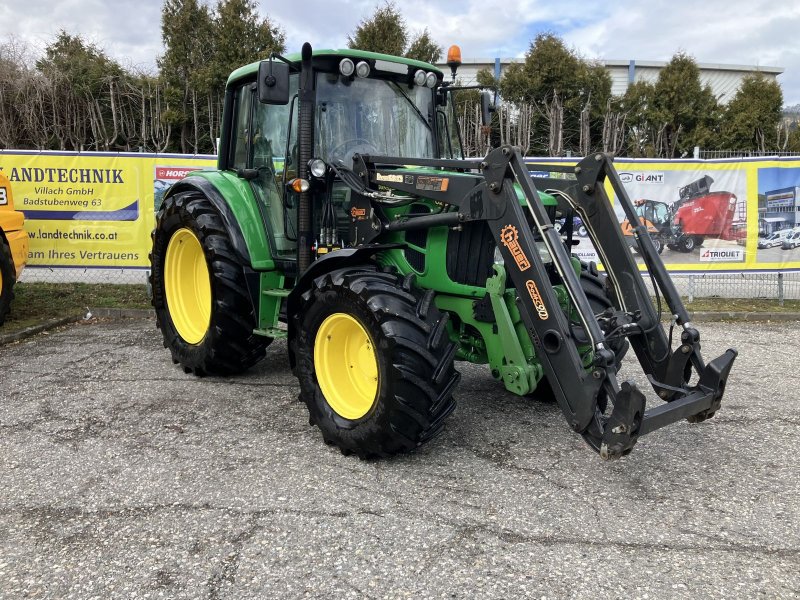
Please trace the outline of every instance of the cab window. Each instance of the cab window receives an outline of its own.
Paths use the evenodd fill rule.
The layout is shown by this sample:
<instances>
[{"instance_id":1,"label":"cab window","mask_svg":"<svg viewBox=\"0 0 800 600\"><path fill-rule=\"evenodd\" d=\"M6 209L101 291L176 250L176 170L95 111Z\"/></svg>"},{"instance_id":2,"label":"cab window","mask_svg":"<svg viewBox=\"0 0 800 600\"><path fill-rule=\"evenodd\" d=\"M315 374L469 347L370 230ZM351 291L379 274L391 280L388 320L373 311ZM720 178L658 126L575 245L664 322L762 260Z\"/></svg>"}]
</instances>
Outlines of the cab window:
<instances>
[{"instance_id":1,"label":"cab window","mask_svg":"<svg viewBox=\"0 0 800 600\"><path fill-rule=\"evenodd\" d=\"M293 74L290 79L290 102L285 105L269 105L258 102L255 82L243 84L235 93L235 113L229 160L230 168L255 170L254 176L247 177L261 212L274 255L292 257L296 246L296 207L286 191L285 181L295 176L296 165L291 157L296 155L297 125L298 110L296 94L298 86L298 74Z\"/></svg>"}]
</instances>

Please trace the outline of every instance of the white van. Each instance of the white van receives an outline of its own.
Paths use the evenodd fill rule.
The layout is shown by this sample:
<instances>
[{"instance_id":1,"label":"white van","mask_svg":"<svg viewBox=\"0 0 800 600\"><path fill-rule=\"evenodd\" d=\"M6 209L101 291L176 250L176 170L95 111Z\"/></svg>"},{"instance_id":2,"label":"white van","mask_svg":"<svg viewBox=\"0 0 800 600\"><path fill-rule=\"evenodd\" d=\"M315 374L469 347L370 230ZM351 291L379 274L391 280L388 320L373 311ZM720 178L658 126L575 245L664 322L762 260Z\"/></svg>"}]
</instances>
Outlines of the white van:
<instances>
[{"instance_id":1,"label":"white van","mask_svg":"<svg viewBox=\"0 0 800 600\"><path fill-rule=\"evenodd\" d=\"M793 234L795 230L789 229L783 229L769 234L765 237L759 238L757 247L760 249L778 246L782 246L783 242Z\"/></svg>"},{"instance_id":2,"label":"white van","mask_svg":"<svg viewBox=\"0 0 800 600\"><path fill-rule=\"evenodd\" d=\"M792 249L796 247L800 246L800 229L795 229L792 235L788 236L783 240L782 245L782 249Z\"/></svg>"}]
</instances>

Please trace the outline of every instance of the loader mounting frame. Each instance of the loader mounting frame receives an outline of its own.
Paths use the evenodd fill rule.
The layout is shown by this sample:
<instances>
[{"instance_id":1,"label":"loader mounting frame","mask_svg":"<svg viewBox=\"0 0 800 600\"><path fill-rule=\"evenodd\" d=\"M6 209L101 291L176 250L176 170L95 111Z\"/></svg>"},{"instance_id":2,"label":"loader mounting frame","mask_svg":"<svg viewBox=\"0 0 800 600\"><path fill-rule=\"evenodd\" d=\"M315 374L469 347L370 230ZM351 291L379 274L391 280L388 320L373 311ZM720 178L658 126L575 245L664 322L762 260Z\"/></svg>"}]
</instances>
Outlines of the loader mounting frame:
<instances>
[{"instance_id":1,"label":"loader mounting frame","mask_svg":"<svg viewBox=\"0 0 800 600\"><path fill-rule=\"evenodd\" d=\"M463 194L463 184L447 193L429 192L431 198L456 206L458 222L485 221L492 232L518 296L521 315L557 401L569 425L606 460L629 454L640 436L685 418L694 423L712 417L719 407L729 372L738 353L733 348L706 364L701 357L699 332L695 329L671 279L620 180L609 156L599 153L585 158L576 166L526 165L518 151L509 145L491 151L483 161L446 161L357 155L355 172L364 177L391 166L414 165L481 171L484 179ZM528 170L564 173L568 178L535 178L541 188L558 192L559 201L579 213L612 283L615 309L601 316L614 326L608 335L627 337L657 396L666 403L647 410L645 395L634 382L618 381L615 357L573 269L570 255L558 231L553 227ZM567 316L561 309L536 242L517 195L516 183L521 188L536 229L579 315L594 352L594 362L588 369L583 366ZM656 293L662 296L677 326L681 327L680 345L674 352L660 321L661 309L655 309L646 285L627 244L603 185L608 180L633 228ZM601 410L609 401L614 406L609 416ZM696 385L689 385L693 371L698 375ZM389 185L402 190L404 184Z\"/></svg>"}]
</instances>

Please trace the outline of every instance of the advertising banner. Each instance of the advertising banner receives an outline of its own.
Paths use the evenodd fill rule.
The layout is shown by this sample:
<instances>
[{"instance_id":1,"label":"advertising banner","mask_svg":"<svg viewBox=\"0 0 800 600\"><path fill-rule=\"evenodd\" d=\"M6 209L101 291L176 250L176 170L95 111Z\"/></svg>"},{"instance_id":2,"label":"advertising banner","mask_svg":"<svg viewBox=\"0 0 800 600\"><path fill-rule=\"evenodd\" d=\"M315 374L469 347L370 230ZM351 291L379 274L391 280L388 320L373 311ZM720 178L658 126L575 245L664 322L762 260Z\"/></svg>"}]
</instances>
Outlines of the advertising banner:
<instances>
[{"instance_id":1,"label":"advertising banner","mask_svg":"<svg viewBox=\"0 0 800 600\"><path fill-rule=\"evenodd\" d=\"M0 151L0 169L9 178L14 195L16 208L24 212L30 241L28 267L149 268L150 233L154 226L154 212L168 186L192 170L216 165L216 158L173 155Z\"/></svg>"},{"instance_id":2,"label":"advertising banner","mask_svg":"<svg viewBox=\"0 0 800 600\"><path fill-rule=\"evenodd\" d=\"M615 165L626 189L669 270L682 272L705 271L737 271L800 270L800 158L676 161L616 159ZM155 214L168 187L192 170L216 166L214 156L162 155L130 153L79 153L0 150L0 168L10 179L17 209L25 213L30 242L29 267L147 268ZM578 217L573 224L578 244L573 251L585 260L599 261ZM632 233L612 190L607 186L623 233ZM576 164L576 159L531 158L526 160L540 164ZM633 254L639 256L633 235L626 235ZM534 178L551 175L540 170L531 173Z\"/></svg>"},{"instance_id":3,"label":"advertising banner","mask_svg":"<svg viewBox=\"0 0 800 600\"><path fill-rule=\"evenodd\" d=\"M694 160L665 161L618 159L614 163L628 195L634 203L641 223L646 225L652 239L668 269L679 272L710 271L731 271L800 270L800 158L776 159L745 159L712 161ZM580 219L576 216L573 225L578 244L573 251L583 259L598 262L597 254ZM612 201L625 238L641 266L636 239L609 184L605 187ZM531 162L554 164L554 159L527 159ZM538 170L531 173L534 178L548 175ZM576 164L576 159L564 159L558 163Z\"/></svg>"}]
</instances>

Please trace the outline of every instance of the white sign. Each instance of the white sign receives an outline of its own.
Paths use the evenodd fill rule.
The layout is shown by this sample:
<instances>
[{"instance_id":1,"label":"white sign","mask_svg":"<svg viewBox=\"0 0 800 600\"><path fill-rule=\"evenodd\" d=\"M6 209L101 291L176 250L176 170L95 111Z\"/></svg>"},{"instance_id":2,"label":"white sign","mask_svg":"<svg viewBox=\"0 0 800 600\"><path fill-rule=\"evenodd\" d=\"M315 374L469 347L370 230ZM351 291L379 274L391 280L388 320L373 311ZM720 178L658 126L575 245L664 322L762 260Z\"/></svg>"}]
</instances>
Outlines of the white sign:
<instances>
[{"instance_id":1,"label":"white sign","mask_svg":"<svg viewBox=\"0 0 800 600\"><path fill-rule=\"evenodd\" d=\"M636 183L649 185L656 184L660 185L665 183L663 172L623 172L619 173L622 183Z\"/></svg>"},{"instance_id":2,"label":"white sign","mask_svg":"<svg viewBox=\"0 0 800 600\"><path fill-rule=\"evenodd\" d=\"M745 251L743 248L701 248L700 255L700 262L739 262L744 261Z\"/></svg>"},{"instance_id":3,"label":"white sign","mask_svg":"<svg viewBox=\"0 0 800 600\"><path fill-rule=\"evenodd\" d=\"M593 249L573 249L571 253L576 256L581 260L588 262L598 262L598 256L597 252Z\"/></svg>"}]
</instances>

